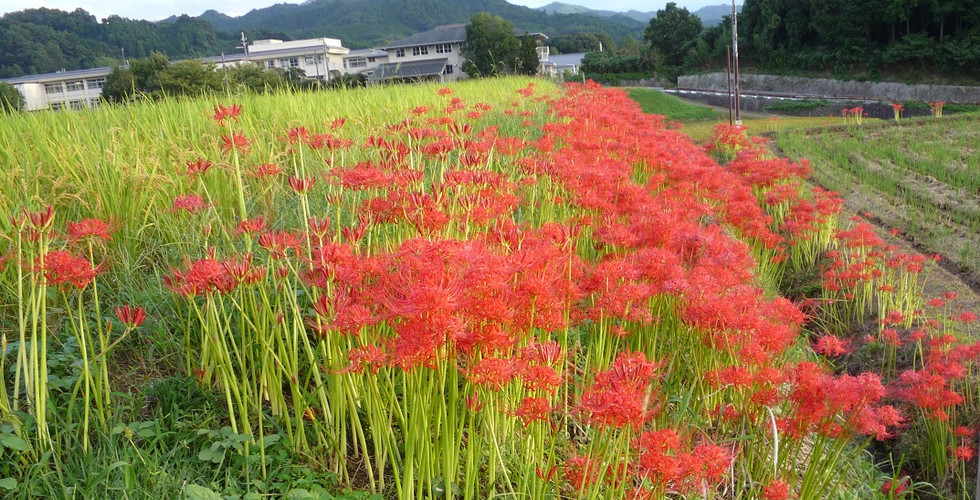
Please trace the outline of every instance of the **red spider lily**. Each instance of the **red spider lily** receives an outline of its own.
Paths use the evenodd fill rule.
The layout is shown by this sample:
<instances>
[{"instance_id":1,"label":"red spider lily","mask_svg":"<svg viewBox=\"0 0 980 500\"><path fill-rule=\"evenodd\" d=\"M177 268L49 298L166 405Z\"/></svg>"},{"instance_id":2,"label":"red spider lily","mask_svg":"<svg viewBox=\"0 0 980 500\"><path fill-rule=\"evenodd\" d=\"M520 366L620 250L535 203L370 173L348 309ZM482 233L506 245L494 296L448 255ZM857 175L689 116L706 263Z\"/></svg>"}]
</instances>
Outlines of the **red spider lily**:
<instances>
[{"instance_id":1,"label":"red spider lily","mask_svg":"<svg viewBox=\"0 0 980 500\"><path fill-rule=\"evenodd\" d=\"M334 130L343 127L347 120L347 119L343 117L340 117L333 120L330 125L330 128Z\"/></svg>"},{"instance_id":2,"label":"red spider lily","mask_svg":"<svg viewBox=\"0 0 980 500\"><path fill-rule=\"evenodd\" d=\"M413 115L419 116L428 113L428 109L425 105L420 105L411 110Z\"/></svg>"},{"instance_id":3,"label":"red spider lily","mask_svg":"<svg viewBox=\"0 0 980 500\"><path fill-rule=\"evenodd\" d=\"M772 480L763 487L761 494L763 500L787 500L791 499L789 486L785 482L778 480Z\"/></svg>"},{"instance_id":4,"label":"red spider lily","mask_svg":"<svg viewBox=\"0 0 980 500\"><path fill-rule=\"evenodd\" d=\"M91 263L83 257L75 256L66 251L52 251L44 255L43 260L39 257L35 260L34 271L43 274L48 285L58 285L65 289L70 285L80 289L84 288L93 281L96 276L102 271L102 265L93 267Z\"/></svg>"},{"instance_id":5,"label":"red spider lily","mask_svg":"<svg viewBox=\"0 0 980 500\"><path fill-rule=\"evenodd\" d=\"M909 478L905 477L900 480L889 479L882 485L881 492L885 494L890 499L896 499L904 497L904 494L908 488Z\"/></svg>"},{"instance_id":6,"label":"red spider lily","mask_svg":"<svg viewBox=\"0 0 980 500\"><path fill-rule=\"evenodd\" d=\"M73 242L89 238L94 239L98 239L104 242L111 239L111 234L116 230L113 226L107 222L98 219L88 218L78 222L70 222L66 224L69 237Z\"/></svg>"},{"instance_id":7,"label":"red spider lily","mask_svg":"<svg viewBox=\"0 0 980 500\"><path fill-rule=\"evenodd\" d=\"M45 231L50 228L53 221L53 207L49 205L46 208L36 212L30 212L24 207L23 212L33 229L37 231Z\"/></svg>"},{"instance_id":8,"label":"red spider lily","mask_svg":"<svg viewBox=\"0 0 980 500\"><path fill-rule=\"evenodd\" d=\"M179 195L174 199L171 211L176 212L184 211L191 214L197 213L207 208L208 205L204 202L201 196L192 194L193 195Z\"/></svg>"},{"instance_id":9,"label":"red spider lily","mask_svg":"<svg viewBox=\"0 0 980 500\"><path fill-rule=\"evenodd\" d=\"M300 142L305 142L310 134L308 130L304 127L295 127L290 129L287 133L287 141L291 144L296 144Z\"/></svg>"},{"instance_id":10,"label":"red spider lily","mask_svg":"<svg viewBox=\"0 0 980 500\"><path fill-rule=\"evenodd\" d=\"M552 408L547 399L539 397L525 397L514 411L514 415L519 418L525 427L536 421L546 422L549 420Z\"/></svg>"},{"instance_id":11,"label":"red spider lily","mask_svg":"<svg viewBox=\"0 0 980 500\"><path fill-rule=\"evenodd\" d=\"M260 282L265 276L265 268L260 266L256 267L252 267L253 255L248 252L239 258L222 261L221 263L226 273L238 283L253 284Z\"/></svg>"},{"instance_id":12,"label":"red spider lily","mask_svg":"<svg viewBox=\"0 0 980 500\"><path fill-rule=\"evenodd\" d=\"M351 349L348 355L350 363L344 371L346 373L361 373L365 367L369 367L373 374L377 374L381 368L385 365L387 357L380 347L373 345L368 345Z\"/></svg>"},{"instance_id":13,"label":"red spider lily","mask_svg":"<svg viewBox=\"0 0 980 500\"><path fill-rule=\"evenodd\" d=\"M123 305L125 306L115 308L115 312L119 321L129 329L134 329L140 326L145 321L146 317L145 309L141 307L132 307L129 305Z\"/></svg>"},{"instance_id":14,"label":"red spider lily","mask_svg":"<svg viewBox=\"0 0 980 500\"><path fill-rule=\"evenodd\" d=\"M534 83L530 81L526 88L518 89L516 92L521 95L525 97L529 97L533 94L534 90Z\"/></svg>"},{"instance_id":15,"label":"red spider lily","mask_svg":"<svg viewBox=\"0 0 980 500\"><path fill-rule=\"evenodd\" d=\"M453 94L453 90L451 88L447 87L443 87L437 90L437 94L441 96L448 96Z\"/></svg>"},{"instance_id":16,"label":"red spider lily","mask_svg":"<svg viewBox=\"0 0 980 500\"><path fill-rule=\"evenodd\" d=\"M268 252L273 259L282 259L286 257L289 250L297 252L302 248L302 238L295 233L282 231L270 231L260 235L258 239L259 245Z\"/></svg>"},{"instance_id":17,"label":"red spider lily","mask_svg":"<svg viewBox=\"0 0 980 500\"><path fill-rule=\"evenodd\" d=\"M272 177L281 174L283 170L280 166L273 164L261 164L252 172L249 175L257 179L264 179L268 177Z\"/></svg>"},{"instance_id":18,"label":"red spider lily","mask_svg":"<svg viewBox=\"0 0 980 500\"><path fill-rule=\"evenodd\" d=\"M235 289L236 281L228 272L222 262L212 258L204 258L190 263L185 271L173 270L171 275L164 277L165 285L175 293L188 297L216 292L227 293Z\"/></svg>"},{"instance_id":19,"label":"red spider lily","mask_svg":"<svg viewBox=\"0 0 980 500\"><path fill-rule=\"evenodd\" d=\"M955 447L952 451L952 455L957 461L966 462L972 461L976 456L976 451L972 445L961 445Z\"/></svg>"},{"instance_id":20,"label":"red spider lily","mask_svg":"<svg viewBox=\"0 0 980 500\"><path fill-rule=\"evenodd\" d=\"M229 136L221 136L222 143L221 146L222 151L226 154L234 150L244 154L247 150L251 142L242 133L234 132Z\"/></svg>"},{"instance_id":21,"label":"red spider lily","mask_svg":"<svg viewBox=\"0 0 980 500\"><path fill-rule=\"evenodd\" d=\"M234 232L236 236L244 234L257 233L261 232L265 230L265 221L263 217L258 217L253 219L247 219L239 221Z\"/></svg>"},{"instance_id":22,"label":"red spider lily","mask_svg":"<svg viewBox=\"0 0 980 500\"><path fill-rule=\"evenodd\" d=\"M596 375L594 384L583 392L581 406L587 413L587 421L595 425L619 427L632 426L638 429L646 422L654 410L648 407L649 399L647 388L653 377L658 364L648 361L643 353L639 352L632 353L622 352L609 369Z\"/></svg>"},{"instance_id":23,"label":"red spider lily","mask_svg":"<svg viewBox=\"0 0 980 500\"><path fill-rule=\"evenodd\" d=\"M330 231L330 225L331 221L329 217L323 217L322 219L315 216L313 216L308 219L307 223L308 231L318 239L322 246L322 242Z\"/></svg>"},{"instance_id":24,"label":"red spider lily","mask_svg":"<svg viewBox=\"0 0 980 500\"><path fill-rule=\"evenodd\" d=\"M832 358L837 357L850 352L849 342L845 340L840 339L834 335L827 334L817 340L814 350L818 353Z\"/></svg>"},{"instance_id":25,"label":"red spider lily","mask_svg":"<svg viewBox=\"0 0 980 500\"><path fill-rule=\"evenodd\" d=\"M186 165L186 170L185 174L189 177L192 178L197 175L206 173L212 166L212 162L204 159L199 159L194 162L188 162Z\"/></svg>"},{"instance_id":26,"label":"red spider lily","mask_svg":"<svg viewBox=\"0 0 980 500\"><path fill-rule=\"evenodd\" d=\"M219 104L214 109L214 113L212 117L219 125L224 126L224 120L228 118L234 119L237 124L238 118L242 111L241 105L235 104L227 106Z\"/></svg>"},{"instance_id":27,"label":"red spider lily","mask_svg":"<svg viewBox=\"0 0 980 500\"><path fill-rule=\"evenodd\" d=\"M298 194L302 194L308 192L316 182L316 178L311 176L309 177L302 178L294 176L289 176L288 182L292 190Z\"/></svg>"},{"instance_id":28,"label":"red spider lily","mask_svg":"<svg viewBox=\"0 0 980 500\"><path fill-rule=\"evenodd\" d=\"M564 476L573 488L580 491L598 482L600 478L602 467L600 464L586 456L576 454L568 458L565 462L562 468Z\"/></svg>"},{"instance_id":29,"label":"red spider lily","mask_svg":"<svg viewBox=\"0 0 980 500\"><path fill-rule=\"evenodd\" d=\"M474 366L469 369L466 375L468 380L477 386L488 386L495 390L500 390L510 382L514 378L517 367L514 360L492 357L482 359Z\"/></svg>"}]
</instances>

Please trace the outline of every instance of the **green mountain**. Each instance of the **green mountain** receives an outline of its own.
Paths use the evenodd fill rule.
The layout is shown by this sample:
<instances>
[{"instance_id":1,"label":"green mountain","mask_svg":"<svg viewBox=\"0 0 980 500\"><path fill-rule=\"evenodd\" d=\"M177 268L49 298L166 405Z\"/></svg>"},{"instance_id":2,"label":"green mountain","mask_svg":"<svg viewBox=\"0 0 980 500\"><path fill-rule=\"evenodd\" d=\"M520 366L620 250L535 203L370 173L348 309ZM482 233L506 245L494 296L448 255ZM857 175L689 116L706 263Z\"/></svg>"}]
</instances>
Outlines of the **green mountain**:
<instances>
[{"instance_id":1,"label":"green mountain","mask_svg":"<svg viewBox=\"0 0 980 500\"><path fill-rule=\"evenodd\" d=\"M210 23L183 15L168 23L157 23L111 16L100 21L81 8L69 13L55 9L40 8L8 13L0 18L0 79L31 74L113 65L125 59L148 57L152 51L161 52L172 58L200 57L233 50L236 41L230 34L216 32Z\"/></svg>"},{"instance_id":2,"label":"green mountain","mask_svg":"<svg viewBox=\"0 0 980 500\"><path fill-rule=\"evenodd\" d=\"M209 10L197 18L210 22L216 29L234 32L244 31L249 38L254 39L249 30L261 29L284 32L296 39L321 36L340 38L348 48L362 48L378 45L444 24L465 23L477 12L488 12L511 21L518 29L541 32L551 36L587 31L605 33L618 40L628 35L641 36L646 24L620 14L602 18L585 14L554 15L535 9L510 4L503 0L312 0L302 4L279 4L251 11L241 17L229 17Z\"/></svg>"},{"instance_id":3,"label":"green mountain","mask_svg":"<svg viewBox=\"0 0 980 500\"><path fill-rule=\"evenodd\" d=\"M279 4L251 11L241 17L231 17L211 9L197 17L181 16L155 22L111 16L101 20L81 9L70 12L47 8L29 9L0 16L0 78L119 64L124 59L147 57L154 50L174 59L200 57L235 51L243 30L250 41L265 38L297 39L323 36L341 39L346 47L357 48L376 46L445 24L465 23L477 12L489 12L509 20L519 29L555 36L583 32L605 33L615 39L622 39L628 34L640 39L646 24L622 15L603 17L581 14L551 15L539 10L510 4L503 0L311 0L303 4Z\"/></svg>"},{"instance_id":4,"label":"green mountain","mask_svg":"<svg viewBox=\"0 0 980 500\"><path fill-rule=\"evenodd\" d=\"M630 10L626 12L618 12L606 10L595 10L587 7L559 2L553 2L537 8L550 14L580 14L604 17L624 16L646 24L656 15L656 11L643 12L636 10ZM701 19L702 23L705 27L713 26L721 23L724 16L730 15L731 9L731 4L719 4L700 8L691 12Z\"/></svg>"}]
</instances>

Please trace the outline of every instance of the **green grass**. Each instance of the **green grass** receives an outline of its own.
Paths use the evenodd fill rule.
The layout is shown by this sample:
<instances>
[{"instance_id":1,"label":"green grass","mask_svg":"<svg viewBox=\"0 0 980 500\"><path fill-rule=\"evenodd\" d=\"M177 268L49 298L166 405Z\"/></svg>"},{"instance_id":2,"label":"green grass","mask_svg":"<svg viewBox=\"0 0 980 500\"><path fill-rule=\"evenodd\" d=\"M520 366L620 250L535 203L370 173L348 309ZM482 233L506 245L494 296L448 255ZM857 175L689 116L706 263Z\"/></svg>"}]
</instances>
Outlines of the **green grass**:
<instances>
[{"instance_id":1,"label":"green grass","mask_svg":"<svg viewBox=\"0 0 980 500\"><path fill-rule=\"evenodd\" d=\"M633 88L628 90L628 96L637 102L645 113L664 115L669 120L683 122L718 119L722 114L707 106L692 103L656 90L641 88Z\"/></svg>"}]
</instances>

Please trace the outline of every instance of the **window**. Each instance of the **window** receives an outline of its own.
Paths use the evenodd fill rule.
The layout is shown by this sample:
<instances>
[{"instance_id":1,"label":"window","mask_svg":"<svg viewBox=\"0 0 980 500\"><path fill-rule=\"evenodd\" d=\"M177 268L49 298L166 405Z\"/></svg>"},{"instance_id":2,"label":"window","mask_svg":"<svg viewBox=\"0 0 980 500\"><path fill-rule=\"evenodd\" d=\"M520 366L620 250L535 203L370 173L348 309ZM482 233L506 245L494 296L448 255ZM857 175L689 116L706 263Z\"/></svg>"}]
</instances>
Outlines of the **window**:
<instances>
[{"instance_id":1,"label":"window","mask_svg":"<svg viewBox=\"0 0 980 500\"><path fill-rule=\"evenodd\" d=\"M405 57L405 50L404 48L400 48L395 50L395 56L399 58L404 57Z\"/></svg>"},{"instance_id":2,"label":"window","mask_svg":"<svg viewBox=\"0 0 980 500\"><path fill-rule=\"evenodd\" d=\"M72 110L79 110L84 109L88 106L85 100L74 100L69 102L69 105Z\"/></svg>"},{"instance_id":3,"label":"window","mask_svg":"<svg viewBox=\"0 0 980 500\"><path fill-rule=\"evenodd\" d=\"M354 57L356 58L351 58L345 61L349 68L362 68L367 66L367 60L363 57Z\"/></svg>"},{"instance_id":4,"label":"window","mask_svg":"<svg viewBox=\"0 0 980 500\"><path fill-rule=\"evenodd\" d=\"M415 46L417 47L413 47L413 56L427 55L428 53L428 46Z\"/></svg>"},{"instance_id":5,"label":"window","mask_svg":"<svg viewBox=\"0 0 980 500\"><path fill-rule=\"evenodd\" d=\"M297 57L292 57L294 58L289 58L289 67L290 67L294 68L299 67L299 58Z\"/></svg>"},{"instance_id":6,"label":"window","mask_svg":"<svg viewBox=\"0 0 980 500\"><path fill-rule=\"evenodd\" d=\"M376 62L377 57L370 57L366 59L369 63L373 63Z\"/></svg>"},{"instance_id":7,"label":"window","mask_svg":"<svg viewBox=\"0 0 980 500\"><path fill-rule=\"evenodd\" d=\"M56 83L51 83L45 84L45 91L47 94L60 93L64 91L62 84L60 82Z\"/></svg>"},{"instance_id":8,"label":"window","mask_svg":"<svg viewBox=\"0 0 980 500\"><path fill-rule=\"evenodd\" d=\"M454 73L454 66L452 65L446 65L443 74L449 75Z\"/></svg>"},{"instance_id":9,"label":"window","mask_svg":"<svg viewBox=\"0 0 980 500\"><path fill-rule=\"evenodd\" d=\"M66 82L66 91L70 92L77 91L84 91L84 83L82 80L76 81Z\"/></svg>"},{"instance_id":10,"label":"window","mask_svg":"<svg viewBox=\"0 0 980 500\"><path fill-rule=\"evenodd\" d=\"M452 45L450 44L440 44L436 45L436 52L441 54L446 53L452 53Z\"/></svg>"},{"instance_id":11,"label":"window","mask_svg":"<svg viewBox=\"0 0 980 500\"><path fill-rule=\"evenodd\" d=\"M95 108L99 108L101 105L101 100L97 98L96 98L89 100L89 107L94 109Z\"/></svg>"},{"instance_id":12,"label":"window","mask_svg":"<svg viewBox=\"0 0 980 500\"><path fill-rule=\"evenodd\" d=\"M89 89L102 89L104 85L107 78L101 77L100 78L90 79L86 82Z\"/></svg>"},{"instance_id":13,"label":"window","mask_svg":"<svg viewBox=\"0 0 980 500\"><path fill-rule=\"evenodd\" d=\"M323 55L305 55L305 64L310 65L323 64Z\"/></svg>"},{"instance_id":14,"label":"window","mask_svg":"<svg viewBox=\"0 0 980 500\"><path fill-rule=\"evenodd\" d=\"M275 68L275 61L273 60L267 60L266 63L266 67L267 69L271 69Z\"/></svg>"},{"instance_id":15,"label":"window","mask_svg":"<svg viewBox=\"0 0 980 500\"><path fill-rule=\"evenodd\" d=\"M56 111L63 109L63 103L61 102L54 102L50 104L50 109Z\"/></svg>"}]
</instances>

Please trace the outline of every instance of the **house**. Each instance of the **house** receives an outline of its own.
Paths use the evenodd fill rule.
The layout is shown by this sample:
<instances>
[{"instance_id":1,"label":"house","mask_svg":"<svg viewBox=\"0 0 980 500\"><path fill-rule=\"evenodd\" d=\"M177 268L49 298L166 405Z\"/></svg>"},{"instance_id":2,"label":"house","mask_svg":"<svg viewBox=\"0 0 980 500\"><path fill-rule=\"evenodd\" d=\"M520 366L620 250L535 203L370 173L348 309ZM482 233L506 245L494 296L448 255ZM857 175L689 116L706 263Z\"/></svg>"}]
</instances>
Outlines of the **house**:
<instances>
[{"instance_id":1,"label":"house","mask_svg":"<svg viewBox=\"0 0 980 500\"><path fill-rule=\"evenodd\" d=\"M14 86L25 98L24 110L30 111L46 109L58 110L63 109L77 109L97 107L100 102L100 98L107 76L113 69L108 67L101 68L65 71L36 75L31 75L1 80Z\"/></svg>"},{"instance_id":2,"label":"house","mask_svg":"<svg viewBox=\"0 0 980 500\"><path fill-rule=\"evenodd\" d=\"M424 80L453 81L467 76L461 71L461 50L465 43L466 37L466 24L454 24L452 25L440 26L379 47L388 54L388 62L378 65L371 78L370 82L409 80Z\"/></svg>"},{"instance_id":3,"label":"house","mask_svg":"<svg viewBox=\"0 0 980 500\"><path fill-rule=\"evenodd\" d=\"M541 59L542 74L546 76L555 77L560 77L566 74L574 75L578 74L584 57L587 53L572 53L568 54L547 55Z\"/></svg>"}]
</instances>

